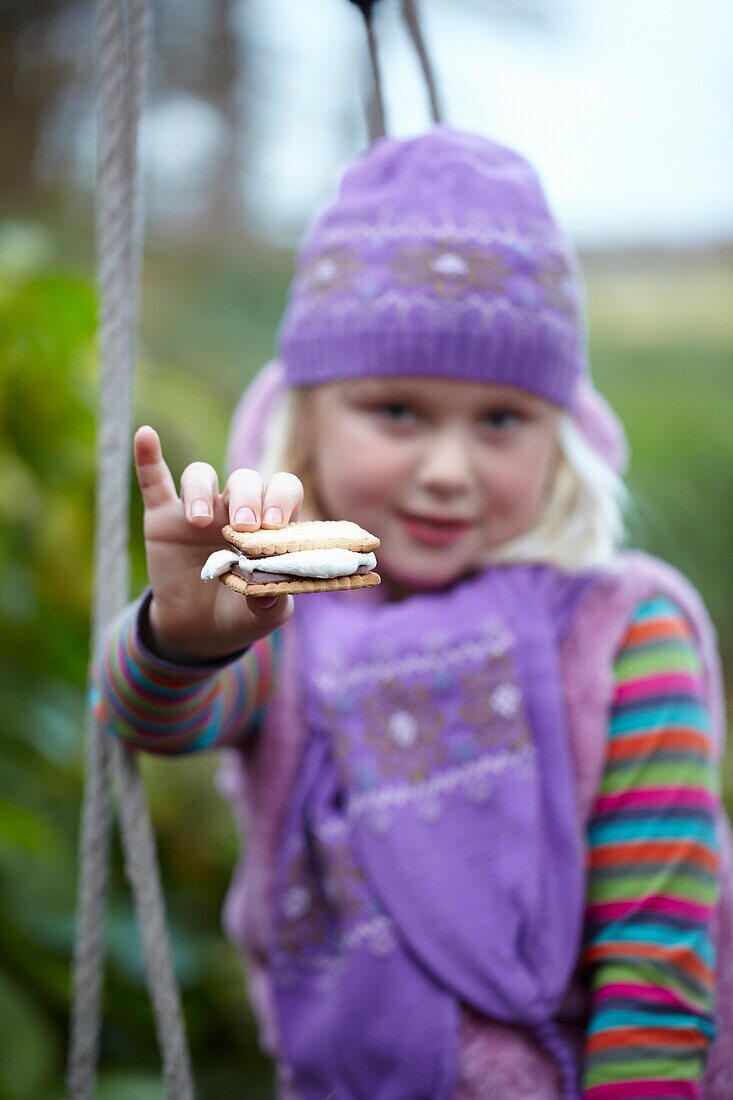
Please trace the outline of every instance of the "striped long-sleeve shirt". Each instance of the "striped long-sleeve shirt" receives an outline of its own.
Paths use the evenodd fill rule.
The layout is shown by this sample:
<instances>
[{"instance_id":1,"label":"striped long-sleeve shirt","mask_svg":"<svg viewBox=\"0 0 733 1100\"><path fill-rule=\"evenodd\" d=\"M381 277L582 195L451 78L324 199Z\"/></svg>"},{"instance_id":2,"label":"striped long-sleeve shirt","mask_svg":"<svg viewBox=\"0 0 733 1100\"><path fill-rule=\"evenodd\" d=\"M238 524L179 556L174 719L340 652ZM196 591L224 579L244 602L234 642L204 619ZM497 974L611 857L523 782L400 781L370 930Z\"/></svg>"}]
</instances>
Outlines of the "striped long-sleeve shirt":
<instances>
[{"instance_id":1,"label":"striped long-sleeve shirt","mask_svg":"<svg viewBox=\"0 0 733 1100\"><path fill-rule=\"evenodd\" d=\"M711 733L702 693L700 659L689 624L675 603L662 596L638 604L615 660L607 759L588 834L590 868L583 963L592 1000L583 1071L583 1100L664 1100L701 1097L700 1083L713 1030L713 957L708 925L716 897L717 847L714 824L717 784ZM281 641L277 632L237 657L204 665L176 666L154 655L143 642L148 595L117 620L95 669L94 702L107 729L132 746L171 755L239 743L257 725L276 676Z\"/></svg>"},{"instance_id":2,"label":"striped long-sleeve shirt","mask_svg":"<svg viewBox=\"0 0 733 1100\"><path fill-rule=\"evenodd\" d=\"M144 640L147 633L147 616L151 595L148 590L139 601L128 606L107 634L104 646L95 663L91 689L93 705L108 731L123 740L128 746L163 755L183 755L204 749L230 746L239 742L258 723L275 679L281 642L280 633L276 632L241 654L221 660L189 665L171 663L153 653Z\"/></svg>"},{"instance_id":3,"label":"striped long-sleeve shirt","mask_svg":"<svg viewBox=\"0 0 733 1100\"><path fill-rule=\"evenodd\" d=\"M701 684L701 662L688 621L668 598L659 596L638 605L614 664L614 689L606 764L589 828L590 868L583 961L587 965L592 1008L586 1043L584 1100L699 1098L706 1053L714 1033L713 1012L714 957L708 927L717 897L718 851L714 820L718 795L712 736Z\"/></svg>"}]
</instances>

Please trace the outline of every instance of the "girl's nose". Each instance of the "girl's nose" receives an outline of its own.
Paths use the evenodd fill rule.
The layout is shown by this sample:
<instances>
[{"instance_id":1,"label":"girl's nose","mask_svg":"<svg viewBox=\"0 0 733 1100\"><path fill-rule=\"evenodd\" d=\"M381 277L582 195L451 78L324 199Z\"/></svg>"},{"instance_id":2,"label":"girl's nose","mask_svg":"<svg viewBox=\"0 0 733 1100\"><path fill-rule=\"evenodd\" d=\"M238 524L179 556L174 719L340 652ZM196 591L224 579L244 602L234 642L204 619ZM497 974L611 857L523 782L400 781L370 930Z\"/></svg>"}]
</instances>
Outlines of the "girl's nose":
<instances>
[{"instance_id":1,"label":"girl's nose","mask_svg":"<svg viewBox=\"0 0 733 1100\"><path fill-rule=\"evenodd\" d=\"M417 486L427 492L446 497L462 494L470 490L474 480L474 466L472 456L471 442L465 430L460 427L453 427L433 432L426 441L417 473Z\"/></svg>"}]
</instances>

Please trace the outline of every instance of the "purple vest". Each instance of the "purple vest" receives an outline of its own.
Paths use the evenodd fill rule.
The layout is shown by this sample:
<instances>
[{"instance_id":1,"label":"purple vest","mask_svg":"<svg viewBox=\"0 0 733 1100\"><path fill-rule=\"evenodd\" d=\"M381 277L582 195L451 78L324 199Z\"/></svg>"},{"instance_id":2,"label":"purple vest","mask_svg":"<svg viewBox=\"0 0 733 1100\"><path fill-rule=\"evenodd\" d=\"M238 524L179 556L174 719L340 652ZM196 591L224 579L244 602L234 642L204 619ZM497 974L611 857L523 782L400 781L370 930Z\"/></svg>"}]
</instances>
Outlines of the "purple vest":
<instances>
[{"instance_id":1,"label":"purple vest","mask_svg":"<svg viewBox=\"0 0 733 1100\"><path fill-rule=\"evenodd\" d=\"M305 1100L319 1100L332 1089L344 1100L449 1100L456 1088L458 1001L498 1021L536 1027L538 1036L559 1042L549 1025L559 1007L579 952L584 881L569 742L560 690L557 641L562 619L590 581L589 576L565 578L546 565L490 569L440 594L415 595L396 604L339 593L298 602L294 627L304 683L300 704L305 722L296 778L279 845L274 884L274 935L269 958L284 1053ZM569 1073L574 1059L566 1056L561 1067ZM578 1092L568 1081L566 1096Z\"/></svg>"}]
</instances>

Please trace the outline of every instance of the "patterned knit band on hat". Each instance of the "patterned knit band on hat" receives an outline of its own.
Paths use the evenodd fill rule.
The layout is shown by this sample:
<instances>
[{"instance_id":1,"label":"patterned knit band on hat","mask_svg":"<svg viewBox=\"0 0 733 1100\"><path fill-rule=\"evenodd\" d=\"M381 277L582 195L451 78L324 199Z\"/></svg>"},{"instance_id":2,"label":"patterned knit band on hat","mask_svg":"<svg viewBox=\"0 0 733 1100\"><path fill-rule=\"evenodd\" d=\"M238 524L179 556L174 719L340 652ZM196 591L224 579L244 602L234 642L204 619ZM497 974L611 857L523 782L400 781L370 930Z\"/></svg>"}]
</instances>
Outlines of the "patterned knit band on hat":
<instances>
[{"instance_id":1,"label":"patterned knit band on hat","mask_svg":"<svg viewBox=\"0 0 733 1100\"><path fill-rule=\"evenodd\" d=\"M426 376L520 387L567 409L575 408L580 378L588 375L581 281L573 248L554 221L536 173L519 154L488 139L440 125L419 137L408 139L381 138L346 168L337 197L318 214L300 249L297 271L278 338L288 385L300 386L365 377Z\"/></svg>"}]
</instances>

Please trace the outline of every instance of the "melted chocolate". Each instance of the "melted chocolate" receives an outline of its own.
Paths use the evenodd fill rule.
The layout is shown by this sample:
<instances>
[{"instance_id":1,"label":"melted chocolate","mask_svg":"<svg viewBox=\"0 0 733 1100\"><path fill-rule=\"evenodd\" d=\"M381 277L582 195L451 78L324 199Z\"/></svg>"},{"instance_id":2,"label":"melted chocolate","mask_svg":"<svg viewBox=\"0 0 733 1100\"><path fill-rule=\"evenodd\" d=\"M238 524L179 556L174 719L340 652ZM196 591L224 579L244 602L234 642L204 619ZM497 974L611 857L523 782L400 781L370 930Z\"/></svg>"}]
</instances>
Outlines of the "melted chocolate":
<instances>
[{"instance_id":1,"label":"melted chocolate","mask_svg":"<svg viewBox=\"0 0 733 1100\"><path fill-rule=\"evenodd\" d=\"M249 576L245 575L237 564L234 564L231 571L244 579L249 583L256 584L285 582L305 580L319 580L325 578L303 577L292 574L284 574L272 573L261 571L255 571ZM364 575L371 572L368 566L360 565L357 569L355 574L349 575Z\"/></svg>"}]
</instances>

